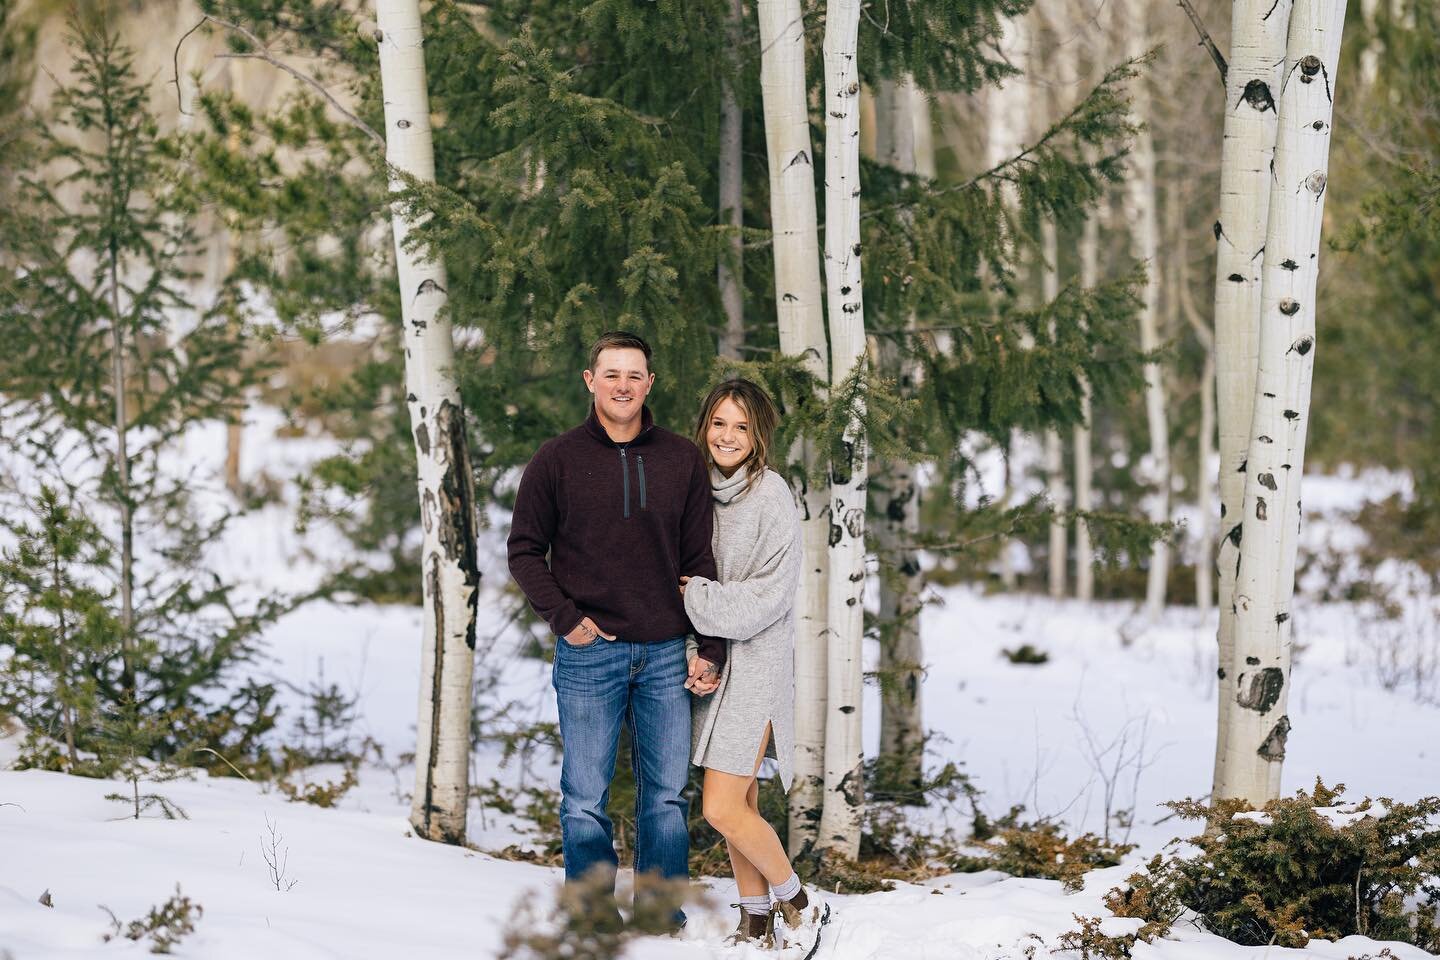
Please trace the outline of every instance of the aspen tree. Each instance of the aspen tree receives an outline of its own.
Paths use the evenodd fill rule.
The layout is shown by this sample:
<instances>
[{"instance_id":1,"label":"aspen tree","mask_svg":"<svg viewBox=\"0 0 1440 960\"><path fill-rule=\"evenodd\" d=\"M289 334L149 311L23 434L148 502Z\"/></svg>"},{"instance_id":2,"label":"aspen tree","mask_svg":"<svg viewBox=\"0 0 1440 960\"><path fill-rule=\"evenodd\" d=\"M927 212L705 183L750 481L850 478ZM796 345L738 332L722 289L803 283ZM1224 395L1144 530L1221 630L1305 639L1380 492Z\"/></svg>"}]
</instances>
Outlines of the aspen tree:
<instances>
[{"instance_id":1,"label":"aspen tree","mask_svg":"<svg viewBox=\"0 0 1440 960\"><path fill-rule=\"evenodd\" d=\"M872 489L882 498L876 509L875 545L885 571L880 580L879 616L881 623L880 661L881 683L880 755L881 773L890 789L904 798L915 799L923 779L922 639L919 620L923 582L915 543L920 533L920 488L915 464L900 458L889 458L878 465ZM876 157L881 163L907 174L920 174L922 167L933 170L933 157L925 156L930 150L928 104L909 76L879 81L876 97ZM881 340L879 353L882 374L898 379L902 392L913 392L921 367L892 339ZM916 327L913 311L907 318L907 334Z\"/></svg>"},{"instance_id":2,"label":"aspen tree","mask_svg":"<svg viewBox=\"0 0 1440 960\"><path fill-rule=\"evenodd\" d=\"M1128 215L1133 227L1132 239L1134 253L1147 267L1139 319L1141 349L1148 352L1160 347L1159 316L1160 271L1158 218L1155 207L1157 192L1155 147L1150 129L1144 125L1137 131L1131 152L1131 171L1126 183ZM1165 383L1159 362L1146 364L1145 410L1149 442L1148 455L1141 460L1143 482L1149 489L1145 511L1149 521L1159 524L1169 521L1170 466ZM1145 613L1151 623L1159 618L1164 606L1169 565L1169 545L1163 540L1157 540L1152 547L1146 588ZM1145 55L1150 36L1147 20L1148 7L1137 0L1126 0L1121 18L1126 38L1126 55L1133 58ZM1152 99L1144 77L1134 84L1132 113L1143 124L1152 120Z\"/></svg>"},{"instance_id":3,"label":"aspen tree","mask_svg":"<svg viewBox=\"0 0 1440 960\"><path fill-rule=\"evenodd\" d=\"M426 257L405 242L416 225L396 204L392 209L394 244L403 321L406 389L417 467L422 530L423 623L415 785L410 824L422 838L458 844L465 842L475 617L478 584L473 481L463 411L452 370L454 351L450 320L445 311L447 279L443 263ZM434 162L419 0L376 0L376 29L384 102L386 154L394 193L405 188L405 175L421 181L434 181Z\"/></svg>"},{"instance_id":4,"label":"aspen tree","mask_svg":"<svg viewBox=\"0 0 1440 960\"><path fill-rule=\"evenodd\" d=\"M741 64L738 54L741 46L743 14L742 0L729 0L726 23L730 40L726 65L729 69L720 92L718 206L719 220L729 228L717 268L717 280L726 321L717 350L721 356L740 359L744 335L743 310L743 240L741 229L743 224L742 135L743 120L739 91Z\"/></svg>"},{"instance_id":5,"label":"aspen tree","mask_svg":"<svg viewBox=\"0 0 1440 960\"><path fill-rule=\"evenodd\" d=\"M1216 798L1244 798L1257 807L1277 797L1290 722L1286 712L1291 665L1292 603L1301 509L1300 499L1316 339L1316 294L1335 89L1345 0L1296 0L1291 15L1277 99L1278 124L1264 252L1256 387L1245 475L1244 528L1233 600L1236 611L1234 672L1221 684L1222 695L1235 700L1226 732L1224 778L1215 783Z\"/></svg>"},{"instance_id":6,"label":"aspen tree","mask_svg":"<svg viewBox=\"0 0 1440 960\"><path fill-rule=\"evenodd\" d=\"M1073 443L1075 511L1082 514L1093 509L1093 479L1091 421L1092 412L1091 389L1088 380L1082 380L1080 398L1082 422L1074 428ZM1075 597L1088 602L1094 598L1094 560L1088 523L1083 515L1076 519L1075 538ZM1083 225L1080 249L1080 283L1086 289L1093 289L1099 282L1099 222L1096 214L1090 214Z\"/></svg>"},{"instance_id":7,"label":"aspen tree","mask_svg":"<svg viewBox=\"0 0 1440 960\"><path fill-rule=\"evenodd\" d=\"M1225 78L1226 93L1221 160L1219 216L1212 229L1217 243L1214 318L1220 509L1220 536L1217 556L1218 670L1222 691L1236 672L1234 652L1235 609L1232 601L1243 528L1244 471L1253 407L1260 316L1261 271L1270 197L1270 169L1277 129L1276 99L1285 52L1292 0L1234 0L1232 7L1231 46ZM1217 741L1213 780L1217 786L1224 781L1225 747L1234 698L1218 696Z\"/></svg>"},{"instance_id":8,"label":"aspen tree","mask_svg":"<svg viewBox=\"0 0 1440 960\"><path fill-rule=\"evenodd\" d=\"M830 458L830 561L827 606L829 633L824 780L825 792L818 846L850 859L858 857L864 796L861 712L866 499L868 460L863 388L858 387L841 442ZM826 227L824 253L828 328L830 332L832 389L864 374L866 351L861 272L859 147L861 91L857 57L860 0L833 0L827 4L823 46L825 89L825 191Z\"/></svg>"},{"instance_id":9,"label":"aspen tree","mask_svg":"<svg viewBox=\"0 0 1440 960\"><path fill-rule=\"evenodd\" d=\"M760 0L756 3L761 47L760 73L768 165L777 317L781 350L787 355L802 357L810 373L823 384L828 378L813 160L805 76L805 38L800 0ZM802 515L803 566L797 601L794 782L789 797L789 846L792 857L815 842L823 803L827 648L828 490L811 480L820 456L813 443L801 440L791 458L801 462L798 497Z\"/></svg>"}]
</instances>

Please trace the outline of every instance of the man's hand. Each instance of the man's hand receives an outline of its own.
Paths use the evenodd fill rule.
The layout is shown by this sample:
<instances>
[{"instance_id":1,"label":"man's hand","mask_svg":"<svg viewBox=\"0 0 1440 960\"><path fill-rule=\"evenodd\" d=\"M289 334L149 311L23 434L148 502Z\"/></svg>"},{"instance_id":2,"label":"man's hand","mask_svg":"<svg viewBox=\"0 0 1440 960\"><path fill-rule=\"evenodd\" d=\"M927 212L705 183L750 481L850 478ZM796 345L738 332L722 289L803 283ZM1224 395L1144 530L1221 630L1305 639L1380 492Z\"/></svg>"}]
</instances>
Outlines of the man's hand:
<instances>
[{"instance_id":1,"label":"man's hand","mask_svg":"<svg viewBox=\"0 0 1440 960\"><path fill-rule=\"evenodd\" d=\"M720 676L720 670L714 663L700 656L696 656L689 661L688 675L684 685L686 689L699 696L706 696L711 694L718 688Z\"/></svg>"},{"instance_id":2,"label":"man's hand","mask_svg":"<svg viewBox=\"0 0 1440 960\"><path fill-rule=\"evenodd\" d=\"M598 627L591 618L587 616L569 633L565 635L564 640L572 646L587 646L601 637L611 641L616 640L615 636L607 634Z\"/></svg>"}]
</instances>

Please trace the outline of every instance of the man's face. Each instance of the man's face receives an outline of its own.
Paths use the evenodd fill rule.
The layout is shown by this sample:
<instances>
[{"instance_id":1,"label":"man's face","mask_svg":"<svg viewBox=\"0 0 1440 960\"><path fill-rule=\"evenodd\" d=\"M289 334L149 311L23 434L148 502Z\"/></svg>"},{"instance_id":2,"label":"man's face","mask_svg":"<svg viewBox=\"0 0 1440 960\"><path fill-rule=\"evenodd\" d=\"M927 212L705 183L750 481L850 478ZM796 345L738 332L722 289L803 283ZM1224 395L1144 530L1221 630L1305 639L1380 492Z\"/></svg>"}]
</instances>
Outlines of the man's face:
<instances>
[{"instance_id":1,"label":"man's face","mask_svg":"<svg viewBox=\"0 0 1440 960\"><path fill-rule=\"evenodd\" d=\"M606 348L599 353L594 370L585 369L583 376L587 387L594 397L597 411L603 418L615 424L627 424L639 417L645 400L654 382L654 375L649 372L644 352L635 348Z\"/></svg>"}]
</instances>

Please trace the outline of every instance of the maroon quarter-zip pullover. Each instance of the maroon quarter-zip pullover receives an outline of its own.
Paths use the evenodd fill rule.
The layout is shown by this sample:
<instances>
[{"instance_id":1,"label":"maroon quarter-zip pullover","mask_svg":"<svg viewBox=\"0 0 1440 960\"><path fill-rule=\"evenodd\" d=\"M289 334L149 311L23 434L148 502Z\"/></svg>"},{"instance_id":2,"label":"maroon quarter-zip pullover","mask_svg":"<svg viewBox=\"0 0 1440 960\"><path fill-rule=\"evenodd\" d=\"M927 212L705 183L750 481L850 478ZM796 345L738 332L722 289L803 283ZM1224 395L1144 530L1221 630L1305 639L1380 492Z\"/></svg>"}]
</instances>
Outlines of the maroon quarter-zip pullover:
<instances>
[{"instance_id":1,"label":"maroon quarter-zip pullover","mask_svg":"<svg viewBox=\"0 0 1440 960\"><path fill-rule=\"evenodd\" d=\"M629 642L654 642L693 632L678 588L680 576L718 577L712 550L713 509L708 472L700 451L690 440L655 426L648 406L643 408L641 433L626 444L611 440L592 408L584 424L542 445L524 471L517 494L508 546L509 569L534 609L558 637L569 633L588 615L602 631ZM700 656L722 666L726 655L725 640L698 635Z\"/></svg>"}]
</instances>

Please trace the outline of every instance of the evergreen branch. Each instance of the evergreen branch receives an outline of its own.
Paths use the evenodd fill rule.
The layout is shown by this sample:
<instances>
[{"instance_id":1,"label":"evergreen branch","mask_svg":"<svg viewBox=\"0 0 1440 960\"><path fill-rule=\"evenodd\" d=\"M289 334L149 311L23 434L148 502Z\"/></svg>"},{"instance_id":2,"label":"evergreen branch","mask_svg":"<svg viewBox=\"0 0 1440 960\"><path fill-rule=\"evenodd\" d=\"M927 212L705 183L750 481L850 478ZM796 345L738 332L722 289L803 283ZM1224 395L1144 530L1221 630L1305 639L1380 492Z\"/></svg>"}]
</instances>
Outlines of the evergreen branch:
<instances>
[{"instance_id":1,"label":"evergreen branch","mask_svg":"<svg viewBox=\"0 0 1440 960\"><path fill-rule=\"evenodd\" d=\"M207 14L179 40L175 52L175 75L174 80L179 96L178 57L180 46L194 32L207 21L240 34L254 47L256 52L244 53L222 53L216 55L217 59L259 59L285 72L317 92L340 114L352 125L368 136L383 152L386 147L385 140L361 118L346 108L316 79L300 71L272 54L264 43L253 32L238 24Z\"/></svg>"},{"instance_id":2,"label":"evergreen branch","mask_svg":"<svg viewBox=\"0 0 1440 960\"><path fill-rule=\"evenodd\" d=\"M1228 65L1226 59L1219 50L1204 25L1199 15L1190 0L1177 0L1179 6L1184 10L1200 37L1200 43L1205 46L1219 71L1222 88L1228 83Z\"/></svg>"}]
</instances>

